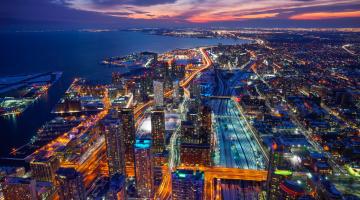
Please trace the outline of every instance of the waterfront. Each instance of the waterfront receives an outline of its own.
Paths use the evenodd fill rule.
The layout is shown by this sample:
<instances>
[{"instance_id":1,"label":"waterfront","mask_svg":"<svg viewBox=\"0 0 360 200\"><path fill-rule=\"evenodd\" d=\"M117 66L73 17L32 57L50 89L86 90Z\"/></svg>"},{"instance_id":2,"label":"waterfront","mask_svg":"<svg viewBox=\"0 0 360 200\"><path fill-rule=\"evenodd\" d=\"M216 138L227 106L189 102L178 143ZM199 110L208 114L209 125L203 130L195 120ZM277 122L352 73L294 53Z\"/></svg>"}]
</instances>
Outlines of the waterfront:
<instances>
[{"instance_id":1,"label":"waterfront","mask_svg":"<svg viewBox=\"0 0 360 200\"><path fill-rule=\"evenodd\" d=\"M126 55L135 52L146 51L163 52L178 48L186 48L218 44L218 43L229 44L240 43L245 42L240 40L226 39L210 39L180 38L152 35L148 35L138 32L122 32L118 31L110 32L80 32L76 31L68 32L63 32L26 32L0 33L0 39L1 43L0 52L2 64L0 68L0 76L53 71L63 71L63 77L50 89L48 94L43 97L36 103L28 108L23 114L16 118L0 119L1 134L4 138L0 142L1 148L0 155L8 154L11 148L20 146L28 141L35 133L38 128L47 121L55 116L49 113L58 100L62 96L74 77L83 77L96 82L100 80L103 82L110 82L111 78L111 71L124 70L116 67L109 68L98 63L106 57Z\"/></svg>"}]
</instances>

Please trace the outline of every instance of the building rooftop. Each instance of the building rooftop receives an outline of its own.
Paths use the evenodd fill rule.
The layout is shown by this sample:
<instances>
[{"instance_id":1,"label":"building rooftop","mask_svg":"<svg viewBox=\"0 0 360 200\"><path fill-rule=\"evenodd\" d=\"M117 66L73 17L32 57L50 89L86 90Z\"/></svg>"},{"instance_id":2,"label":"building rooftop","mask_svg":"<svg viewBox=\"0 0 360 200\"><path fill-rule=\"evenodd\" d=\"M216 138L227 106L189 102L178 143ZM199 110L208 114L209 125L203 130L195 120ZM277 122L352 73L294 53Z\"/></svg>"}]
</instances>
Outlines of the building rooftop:
<instances>
[{"instance_id":1,"label":"building rooftop","mask_svg":"<svg viewBox=\"0 0 360 200\"><path fill-rule=\"evenodd\" d=\"M204 173L200 171L186 170L176 170L176 171L172 173L174 178L179 179L191 179L200 180L204 178Z\"/></svg>"},{"instance_id":2,"label":"building rooftop","mask_svg":"<svg viewBox=\"0 0 360 200\"><path fill-rule=\"evenodd\" d=\"M75 168L59 168L56 173L58 175L65 178L70 179L74 179L78 177L79 173L79 172L76 171Z\"/></svg>"},{"instance_id":3,"label":"building rooftop","mask_svg":"<svg viewBox=\"0 0 360 200\"><path fill-rule=\"evenodd\" d=\"M137 139L135 143L135 148L138 149L147 149L151 147L151 140L147 139Z\"/></svg>"},{"instance_id":4,"label":"building rooftop","mask_svg":"<svg viewBox=\"0 0 360 200\"><path fill-rule=\"evenodd\" d=\"M6 177L2 179L2 183L3 182L7 184L30 184L32 180L33 179L27 178L16 177L12 177L8 176L10 177Z\"/></svg>"},{"instance_id":5,"label":"building rooftop","mask_svg":"<svg viewBox=\"0 0 360 200\"><path fill-rule=\"evenodd\" d=\"M126 179L124 175L120 174L115 174L115 175L111 177L110 182L110 189L113 190L119 190L117 189L121 188L125 186L125 179Z\"/></svg>"},{"instance_id":6,"label":"building rooftop","mask_svg":"<svg viewBox=\"0 0 360 200\"><path fill-rule=\"evenodd\" d=\"M309 144L305 136L303 135L283 135L277 138L277 143L278 141L279 145L283 145L287 147L304 146L309 146Z\"/></svg>"}]
</instances>

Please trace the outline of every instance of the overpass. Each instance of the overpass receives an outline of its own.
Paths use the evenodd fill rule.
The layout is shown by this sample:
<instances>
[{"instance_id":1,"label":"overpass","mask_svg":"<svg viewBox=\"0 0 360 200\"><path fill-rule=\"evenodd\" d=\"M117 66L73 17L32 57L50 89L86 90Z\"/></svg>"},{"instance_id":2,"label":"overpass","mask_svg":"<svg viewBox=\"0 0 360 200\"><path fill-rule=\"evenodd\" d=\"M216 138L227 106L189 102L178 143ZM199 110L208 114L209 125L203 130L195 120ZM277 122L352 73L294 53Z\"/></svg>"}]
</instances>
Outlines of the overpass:
<instances>
[{"instance_id":1,"label":"overpass","mask_svg":"<svg viewBox=\"0 0 360 200\"><path fill-rule=\"evenodd\" d=\"M188 170L196 170L204 172L204 200L212 200L216 198L214 196L215 192L214 183L214 179L242 180L249 181L256 181L261 182L267 180L267 171L265 170L242 169L236 168L214 167L210 167L198 166L194 167L184 166L180 166L175 169ZM171 179L171 173L170 169L165 165L162 172L164 173L162 182L158 190L155 195L154 199L158 200L169 199L171 195L172 190Z\"/></svg>"}]
</instances>

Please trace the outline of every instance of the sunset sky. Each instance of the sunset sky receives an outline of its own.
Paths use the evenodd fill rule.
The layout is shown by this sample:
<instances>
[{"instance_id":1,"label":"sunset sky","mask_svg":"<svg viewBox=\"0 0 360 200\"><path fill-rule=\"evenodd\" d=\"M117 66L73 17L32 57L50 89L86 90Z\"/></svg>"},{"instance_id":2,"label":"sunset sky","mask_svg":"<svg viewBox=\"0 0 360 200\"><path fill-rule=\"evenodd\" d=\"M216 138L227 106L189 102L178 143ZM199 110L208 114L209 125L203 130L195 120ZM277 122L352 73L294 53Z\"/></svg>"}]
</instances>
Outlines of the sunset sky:
<instances>
[{"instance_id":1,"label":"sunset sky","mask_svg":"<svg viewBox=\"0 0 360 200\"><path fill-rule=\"evenodd\" d=\"M93 26L106 27L160 27L183 26L228 26L253 27L359 27L360 23L360 0L0 0L0 26L7 27L15 25L22 26L34 26L38 25L47 26L80 26L89 27Z\"/></svg>"}]
</instances>

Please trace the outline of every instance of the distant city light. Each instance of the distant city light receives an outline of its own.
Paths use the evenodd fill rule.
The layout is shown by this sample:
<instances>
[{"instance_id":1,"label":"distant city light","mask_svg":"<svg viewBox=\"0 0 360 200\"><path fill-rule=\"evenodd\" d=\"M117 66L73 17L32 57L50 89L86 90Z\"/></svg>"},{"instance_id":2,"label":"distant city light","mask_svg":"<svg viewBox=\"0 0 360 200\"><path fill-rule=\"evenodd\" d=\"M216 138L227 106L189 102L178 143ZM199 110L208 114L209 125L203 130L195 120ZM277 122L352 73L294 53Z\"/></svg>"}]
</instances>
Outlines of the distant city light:
<instances>
[{"instance_id":1,"label":"distant city light","mask_svg":"<svg viewBox=\"0 0 360 200\"><path fill-rule=\"evenodd\" d=\"M291 163L293 166L297 166L301 164L301 158L299 156L295 155L294 156L290 158Z\"/></svg>"}]
</instances>

